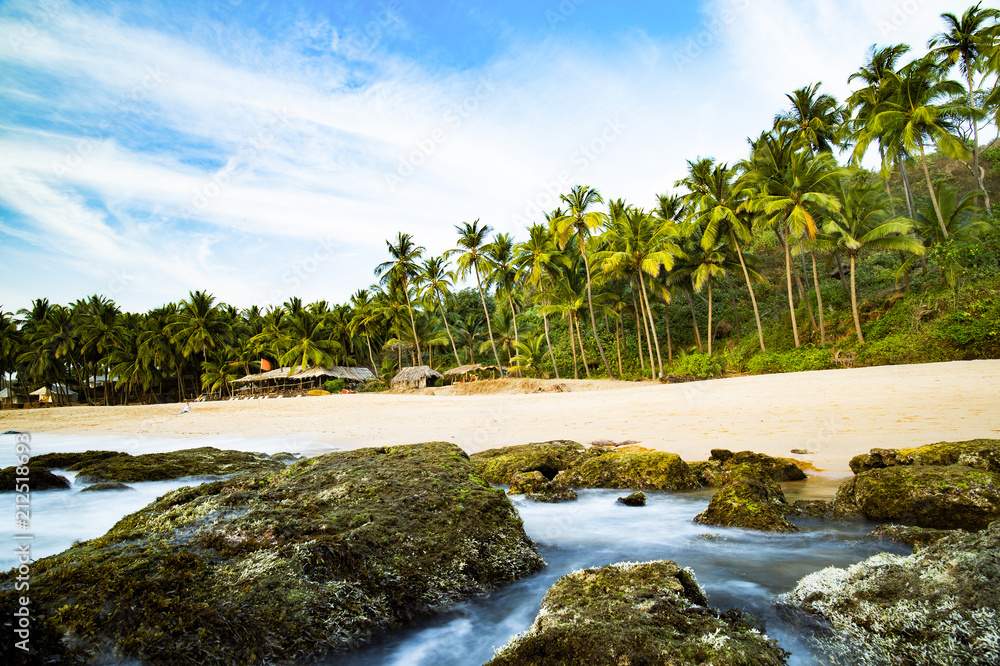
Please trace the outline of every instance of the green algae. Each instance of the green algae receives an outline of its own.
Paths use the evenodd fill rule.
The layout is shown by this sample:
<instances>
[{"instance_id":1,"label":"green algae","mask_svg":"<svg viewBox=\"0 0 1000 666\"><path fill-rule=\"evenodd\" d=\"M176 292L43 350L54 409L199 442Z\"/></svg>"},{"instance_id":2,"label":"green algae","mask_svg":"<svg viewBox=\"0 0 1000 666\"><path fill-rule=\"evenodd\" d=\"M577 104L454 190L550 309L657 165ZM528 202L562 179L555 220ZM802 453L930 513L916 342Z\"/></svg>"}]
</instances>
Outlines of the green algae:
<instances>
[{"instance_id":1,"label":"green algae","mask_svg":"<svg viewBox=\"0 0 1000 666\"><path fill-rule=\"evenodd\" d=\"M51 468L77 471L83 467L100 461L119 456L128 455L120 452L101 450L89 450L85 452L57 452L33 456L30 461Z\"/></svg>"},{"instance_id":2,"label":"green algae","mask_svg":"<svg viewBox=\"0 0 1000 666\"><path fill-rule=\"evenodd\" d=\"M547 592L538 615L530 629L503 647L487 666L556 666L586 664L612 664L626 666L681 666L711 663L716 666L768 666L784 664L787 654L755 629L746 617L735 611L722 613L707 607L707 601L692 572L668 560L641 564L623 563L573 573L558 580Z\"/></svg>"},{"instance_id":3,"label":"green algae","mask_svg":"<svg viewBox=\"0 0 1000 666\"><path fill-rule=\"evenodd\" d=\"M135 489L121 482L101 482L99 483L93 484L83 488L81 492L94 491L129 491Z\"/></svg>"},{"instance_id":4,"label":"green algae","mask_svg":"<svg viewBox=\"0 0 1000 666\"><path fill-rule=\"evenodd\" d=\"M512 478L508 494L524 494L527 499L539 502L554 503L577 500L578 496L575 491L561 484L548 480L540 471L529 472L514 474Z\"/></svg>"},{"instance_id":5,"label":"green algae","mask_svg":"<svg viewBox=\"0 0 1000 666\"><path fill-rule=\"evenodd\" d=\"M696 490L701 486L686 463L677 454L654 451L618 451L593 448L587 450L569 469L558 474L554 480L572 488L601 488L676 491Z\"/></svg>"},{"instance_id":6,"label":"green algae","mask_svg":"<svg viewBox=\"0 0 1000 666\"><path fill-rule=\"evenodd\" d=\"M67 478L53 473L48 467L37 463L32 458L27 466L28 470L27 484L30 492L49 490L70 489L70 483ZM17 481L24 478L18 471L19 466L12 466L0 470L0 492L14 492L24 485L25 481Z\"/></svg>"},{"instance_id":7,"label":"green algae","mask_svg":"<svg viewBox=\"0 0 1000 666\"><path fill-rule=\"evenodd\" d=\"M850 461L851 470L856 474L873 469L910 465L943 466L959 465L1000 474L1000 440L988 439L976 439L959 442L941 442L920 447L896 449L872 449L869 453L856 456Z\"/></svg>"},{"instance_id":8,"label":"green algae","mask_svg":"<svg viewBox=\"0 0 1000 666\"><path fill-rule=\"evenodd\" d=\"M748 451L734 453L724 449L713 449L709 460L704 462L688 463L693 472L703 486L712 487L721 487L729 481L733 469L740 465L748 465L754 468L756 474L778 482L783 482L803 480L808 478L801 468L793 461Z\"/></svg>"},{"instance_id":9,"label":"green algae","mask_svg":"<svg viewBox=\"0 0 1000 666\"><path fill-rule=\"evenodd\" d=\"M581 444L565 440L530 444L494 449L474 454L470 458L476 469L476 473L488 483L500 485L509 485L515 474L538 471L549 480L553 479L559 472L570 468L582 455L584 448Z\"/></svg>"},{"instance_id":10,"label":"green algae","mask_svg":"<svg viewBox=\"0 0 1000 666\"><path fill-rule=\"evenodd\" d=\"M267 470L275 471L285 467L284 463L265 454L218 449L213 447L201 447L165 453L147 454L136 456L122 454L75 464L72 466L79 471L77 480L84 483L112 481L127 483L165 480L193 476L219 476Z\"/></svg>"},{"instance_id":11,"label":"green algae","mask_svg":"<svg viewBox=\"0 0 1000 666\"><path fill-rule=\"evenodd\" d=\"M179 489L121 520L106 534L34 563L31 582L32 646L47 657L68 664L134 659L147 664L255 664L310 661L358 645L404 622L513 581L544 566L506 495L473 480L473 466L458 448L445 442L329 454L283 468ZM7 618L15 605L14 572L0 578L0 608ZM6 654L13 654L8 631L0 643Z\"/></svg>"},{"instance_id":12,"label":"green algae","mask_svg":"<svg viewBox=\"0 0 1000 666\"><path fill-rule=\"evenodd\" d=\"M694 522L723 527L733 527L772 532L798 532L798 528L787 520L786 515L795 512L787 503L783 492L778 484L769 478L759 474L757 468L747 463L737 465L730 470L729 480L711 499L708 507L694 518Z\"/></svg>"},{"instance_id":13,"label":"green algae","mask_svg":"<svg viewBox=\"0 0 1000 666\"><path fill-rule=\"evenodd\" d=\"M627 496L617 498L616 502L631 507L642 507L647 505L647 496L641 491L637 491Z\"/></svg>"}]
</instances>

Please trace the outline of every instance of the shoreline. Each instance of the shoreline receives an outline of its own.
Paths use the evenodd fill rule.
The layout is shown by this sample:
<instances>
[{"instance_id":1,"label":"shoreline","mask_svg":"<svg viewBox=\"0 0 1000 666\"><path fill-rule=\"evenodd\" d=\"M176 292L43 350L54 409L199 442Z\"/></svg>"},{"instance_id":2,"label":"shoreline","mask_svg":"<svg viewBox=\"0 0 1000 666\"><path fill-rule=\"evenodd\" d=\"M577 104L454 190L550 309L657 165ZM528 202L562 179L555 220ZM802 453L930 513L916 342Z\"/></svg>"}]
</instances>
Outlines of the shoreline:
<instances>
[{"instance_id":1,"label":"shoreline","mask_svg":"<svg viewBox=\"0 0 1000 666\"><path fill-rule=\"evenodd\" d=\"M559 393L492 393L473 395L435 394L438 389L402 394L358 394L266 400L193 403L191 413L177 415L179 404L13 410L0 410L0 431L19 430L34 434L155 438L293 438L306 446L300 453L314 455L332 450L438 441L451 441L470 453L505 446L567 438L586 444L596 440L632 441L649 448L676 453L688 462L708 459L711 448L755 451L811 464L810 474L837 478L850 475L848 460L875 447L897 448L980 438L1000 438L1000 359L900 366L887 366L737 377L680 384L561 380L571 391ZM791 449L806 449L810 454L794 455Z\"/></svg>"}]
</instances>

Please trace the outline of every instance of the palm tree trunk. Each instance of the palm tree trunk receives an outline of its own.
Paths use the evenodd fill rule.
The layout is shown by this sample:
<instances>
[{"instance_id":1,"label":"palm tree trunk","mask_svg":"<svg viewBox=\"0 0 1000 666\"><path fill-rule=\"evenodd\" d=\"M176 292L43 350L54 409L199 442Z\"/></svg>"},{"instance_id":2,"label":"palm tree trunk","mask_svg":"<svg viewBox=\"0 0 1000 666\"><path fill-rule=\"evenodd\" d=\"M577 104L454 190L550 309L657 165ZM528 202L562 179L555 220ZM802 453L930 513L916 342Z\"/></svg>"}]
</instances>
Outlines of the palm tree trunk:
<instances>
[{"instance_id":1,"label":"palm tree trunk","mask_svg":"<svg viewBox=\"0 0 1000 666\"><path fill-rule=\"evenodd\" d=\"M585 353L584 340L579 325L579 318L575 316L574 317L576 324L577 339L580 347L581 356L586 374L588 379L592 376L589 370L589 363Z\"/></svg>"},{"instance_id":2,"label":"palm tree trunk","mask_svg":"<svg viewBox=\"0 0 1000 666\"><path fill-rule=\"evenodd\" d=\"M707 332L708 340L708 356L712 356L714 335L713 322L713 301L712 280L711 275L709 275L708 282L708 328Z\"/></svg>"},{"instance_id":3,"label":"palm tree trunk","mask_svg":"<svg viewBox=\"0 0 1000 666\"><path fill-rule=\"evenodd\" d=\"M671 330L669 320L669 302L665 302L665 327L667 335L668 357L668 362L672 362L672 345Z\"/></svg>"},{"instance_id":4,"label":"palm tree trunk","mask_svg":"<svg viewBox=\"0 0 1000 666\"><path fill-rule=\"evenodd\" d=\"M373 353L371 345L370 336L366 332L365 338L367 343L367 347L369 352L369 356L372 363L372 369L377 379L379 375L379 370L376 364Z\"/></svg>"},{"instance_id":5,"label":"palm tree trunk","mask_svg":"<svg viewBox=\"0 0 1000 666\"><path fill-rule=\"evenodd\" d=\"M817 325L816 319L809 299L806 292L801 279L795 270L795 279L798 291L800 296L800 300L806 304L807 312L809 316L811 325L814 330L816 329Z\"/></svg>"},{"instance_id":6,"label":"palm tree trunk","mask_svg":"<svg viewBox=\"0 0 1000 666\"><path fill-rule=\"evenodd\" d=\"M410 321L415 343L417 359L418 361L422 361L422 355L418 337L415 325L415 320L409 295L407 282L404 279L402 286L406 300ZM420 363L416 363L415 365L420 365Z\"/></svg>"},{"instance_id":7,"label":"palm tree trunk","mask_svg":"<svg viewBox=\"0 0 1000 666\"><path fill-rule=\"evenodd\" d=\"M690 291L685 290L685 294L691 311L693 330L694 330L695 338L699 353L704 351L702 344L699 327L698 327L693 299Z\"/></svg>"},{"instance_id":8,"label":"palm tree trunk","mask_svg":"<svg viewBox=\"0 0 1000 666\"><path fill-rule=\"evenodd\" d=\"M730 274L727 271L725 275L731 297L733 309L733 315L737 337L737 343L741 342L742 339L739 314L735 290L733 286Z\"/></svg>"},{"instance_id":9,"label":"palm tree trunk","mask_svg":"<svg viewBox=\"0 0 1000 666\"><path fill-rule=\"evenodd\" d=\"M587 286L588 304L592 326L592 330L599 353L608 375L610 378L615 379L614 374L608 361L597 331L596 322L592 300L591 276L588 257L586 252L585 243L582 234L578 234L578 240L584 261L587 278Z\"/></svg>"},{"instance_id":10,"label":"palm tree trunk","mask_svg":"<svg viewBox=\"0 0 1000 666\"><path fill-rule=\"evenodd\" d=\"M837 262L838 272L844 293L847 296L849 296L849 290L846 279L843 272L843 266L842 261L839 254L839 250L835 250L834 254L836 262Z\"/></svg>"},{"instance_id":11,"label":"palm tree trunk","mask_svg":"<svg viewBox=\"0 0 1000 666\"><path fill-rule=\"evenodd\" d=\"M554 354L549 334L549 324L546 313L543 313L543 320L545 336L551 361L552 363L556 379L560 379L559 371Z\"/></svg>"},{"instance_id":12,"label":"palm tree trunk","mask_svg":"<svg viewBox=\"0 0 1000 666\"><path fill-rule=\"evenodd\" d=\"M494 354L497 366L502 367L494 340L490 318L481 283L480 273L479 275L478 267L474 265L474 268L477 280L477 285L486 317L486 321L492 349Z\"/></svg>"},{"instance_id":13,"label":"palm tree trunk","mask_svg":"<svg viewBox=\"0 0 1000 666\"><path fill-rule=\"evenodd\" d=\"M650 331L649 323L652 317L647 315L648 311L648 303L643 301L642 296L642 292L640 292L639 304L642 317L642 322L645 335L650 363L651 379L656 379L653 355L653 345L652 343L653 337ZM644 285L642 282L642 275L639 275L639 281L644 290Z\"/></svg>"},{"instance_id":14,"label":"palm tree trunk","mask_svg":"<svg viewBox=\"0 0 1000 666\"><path fill-rule=\"evenodd\" d=\"M855 257L852 253L850 256L851 281L851 297L853 317L859 342L863 343L865 342L862 331L860 321L858 309L856 290L855 269Z\"/></svg>"},{"instance_id":15,"label":"palm tree trunk","mask_svg":"<svg viewBox=\"0 0 1000 666\"><path fill-rule=\"evenodd\" d=\"M571 345L573 357L574 375L574 379L579 379L577 352L573 327L573 312L568 312L568 321Z\"/></svg>"},{"instance_id":16,"label":"palm tree trunk","mask_svg":"<svg viewBox=\"0 0 1000 666\"><path fill-rule=\"evenodd\" d=\"M825 327L824 320L823 305L817 266L815 255L811 250L810 255L812 259L814 284L815 290L817 296L819 316L819 321L821 336L821 346L825 347L826 342L825 337Z\"/></svg>"},{"instance_id":17,"label":"palm tree trunk","mask_svg":"<svg viewBox=\"0 0 1000 666\"><path fill-rule=\"evenodd\" d=\"M654 345L656 352L659 369L659 376L662 377L664 373L663 372L662 358L659 346L657 333L655 329L655 323L649 302L644 280L640 274L640 283L642 287L642 296L646 305L647 311L649 315L650 323ZM656 379L655 375L652 379Z\"/></svg>"},{"instance_id":18,"label":"palm tree trunk","mask_svg":"<svg viewBox=\"0 0 1000 666\"><path fill-rule=\"evenodd\" d=\"M518 327L516 319L516 313L514 308L514 304L510 293L507 293L508 301L511 312L515 335L515 343L519 343L519 334Z\"/></svg>"},{"instance_id":19,"label":"palm tree trunk","mask_svg":"<svg viewBox=\"0 0 1000 666\"><path fill-rule=\"evenodd\" d=\"M461 364L458 354L454 339L451 333L444 308L439 294L438 293L437 298L440 309L441 309L448 336L451 343L457 364Z\"/></svg>"},{"instance_id":20,"label":"palm tree trunk","mask_svg":"<svg viewBox=\"0 0 1000 666\"><path fill-rule=\"evenodd\" d=\"M784 238L781 238L785 251L786 274L787 292L792 324L794 341L797 349L801 346L799 337L794 303L792 281L792 270L791 253L789 245Z\"/></svg>"},{"instance_id":21,"label":"palm tree trunk","mask_svg":"<svg viewBox=\"0 0 1000 666\"><path fill-rule=\"evenodd\" d=\"M974 175L976 179L978 189L984 193L985 199L985 209L987 212L991 211L991 204L988 191L985 186L983 179L984 170L980 167L979 155L978 123L974 119L972 123L974 133L972 154ZM973 67L970 63L966 63L967 81L969 87L968 94L969 107L978 110L975 104L974 93L974 87L972 75Z\"/></svg>"},{"instance_id":22,"label":"palm tree trunk","mask_svg":"<svg viewBox=\"0 0 1000 666\"><path fill-rule=\"evenodd\" d=\"M615 338L620 375L624 375L621 351L621 322L620 317L616 319L616 323Z\"/></svg>"},{"instance_id":23,"label":"palm tree trunk","mask_svg":"<svg viewBox=\"0 0 1000 666\"><path fill-rule=\"evenodd\" d=\"M943 219L943 216L934 189L927 164L926 156L922 139L919 143L921 154L922 165L930 198L945 239L949 238L948 230ZM852 256L852 265L854 260Z\"/></svg>"},{"instance_id":24,"label":"palm tree trunk","mask_svg":"<svg viewBox=\"0 0 1000 666\"><path fill-rule=\"evenodd\" d=\"M908 175L908 170L906 166L905 160L899 158L898 163L900 167L901 176L904 188L904 196L907 206L908 218L914 218L913 201L913 197L912 190Z\"/></svg>"},{"instance_id":25,"label":"palm tree trunk","mask_svg":"<svg viewBox=\"0 0 1000 666\"><path fill-rule=\"evenodd\" d=\"M755 317L755 321L758 332L761 351L766 351L760 316L757 302L749 274L742 252L735 234L731 230L731 236L735 245L740 262L751 299Z\"/></svg>"},{"instance_id":26,"label":"palm tree trunk","mask_svg":"<svg viewBox=\"0 0 1000 666\"><path fill-rule=\"evenodd\" d=\"M632 295L635 315L636 326L638 346L638 351L641 369L645 369L645 356L642 345L643 339L642 331L644 320L644 318L640 318L639 308L636 301L634 288Z\"/></svg>"}]
</instances>

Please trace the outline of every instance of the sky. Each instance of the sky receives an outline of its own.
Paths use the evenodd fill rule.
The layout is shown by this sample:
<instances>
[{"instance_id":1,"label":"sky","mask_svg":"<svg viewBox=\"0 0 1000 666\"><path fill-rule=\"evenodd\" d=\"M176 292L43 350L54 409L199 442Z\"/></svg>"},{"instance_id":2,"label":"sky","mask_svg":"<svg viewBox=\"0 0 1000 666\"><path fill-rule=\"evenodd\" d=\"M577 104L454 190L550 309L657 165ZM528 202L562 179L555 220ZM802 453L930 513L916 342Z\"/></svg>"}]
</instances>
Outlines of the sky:
<instances>
[{"instance_id":1,"label":"sky","mask_svg":"<svg viewBox=\"0 0 1000 666\"><path fill-rule=\"evenodd\" d=\"M203 289L236 306L280 304L291 297L340 303L376 280L372 270L388 257L385 242L405 231L432 256L455 246L455 225L476 219L518 239L576 183L593 186L606 196L649 208L685 174L687 161L706 156L733 163L747 154L747 138L769 128L792 90L818 82L841 101L851 92L846 78L864 63L869 46L907 42L921 56L946 11L962 13L972 0L721 0L638 2L579 0L320 2L221 0L151 2L0 0L0 309L11 313L42 297L59 304L102 293L128 311L142 312Z\"/></svg>"}]
</instances>

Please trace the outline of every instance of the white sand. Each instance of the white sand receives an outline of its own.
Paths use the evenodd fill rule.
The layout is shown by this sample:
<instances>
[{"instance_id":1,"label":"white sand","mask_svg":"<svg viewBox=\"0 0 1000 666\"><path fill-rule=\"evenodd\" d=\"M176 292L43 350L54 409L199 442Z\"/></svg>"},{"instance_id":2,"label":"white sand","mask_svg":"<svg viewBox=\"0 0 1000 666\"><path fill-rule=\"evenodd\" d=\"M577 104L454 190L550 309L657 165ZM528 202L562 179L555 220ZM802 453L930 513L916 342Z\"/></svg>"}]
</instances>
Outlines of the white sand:
<instances>
[{"instance_id":1,"label":"white sand","mask_svg":"<svg viewBox=\"0 0 1000 666\"><path fill-rule=\"evenodd\" d=\"M170 437L242 436L247 437L304 436L316 444L301 451L310 455L336 448L393 445L439 440L452 441L470 453L496 447L557 439L570 439L586 443L600 439L635 440L648 447L677 453L691 461L707 459L711 448L750 450L807 461L830 476L847 475L850 457L874 447L900 447L977 438L1000 438L1000 361L994 360L753 376L675 385L597 381L584 390L584 382L566 382L573 390L567 393L501 394L487 395L367 394L194 404L190 414L176 415L180 405L13 410L0 412L0 431L11 429L36 433ZM809 455L791 455L791 449L808 449Z\"/></svg>"}]
</instances>

